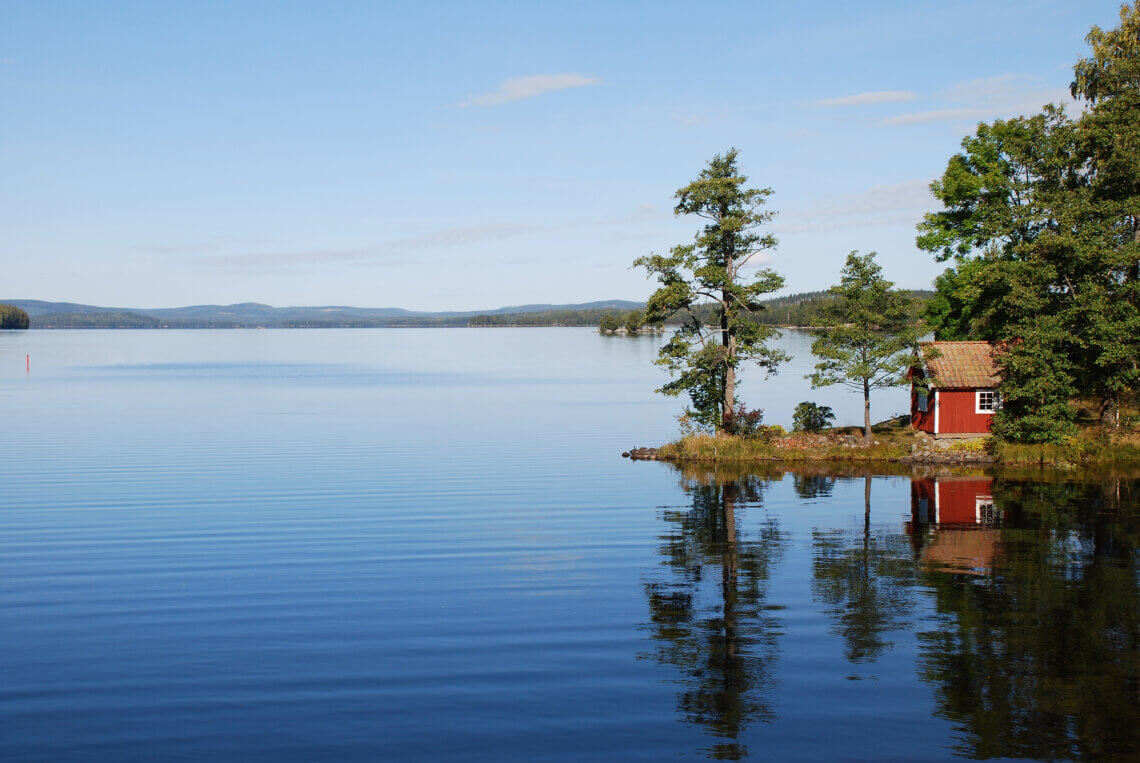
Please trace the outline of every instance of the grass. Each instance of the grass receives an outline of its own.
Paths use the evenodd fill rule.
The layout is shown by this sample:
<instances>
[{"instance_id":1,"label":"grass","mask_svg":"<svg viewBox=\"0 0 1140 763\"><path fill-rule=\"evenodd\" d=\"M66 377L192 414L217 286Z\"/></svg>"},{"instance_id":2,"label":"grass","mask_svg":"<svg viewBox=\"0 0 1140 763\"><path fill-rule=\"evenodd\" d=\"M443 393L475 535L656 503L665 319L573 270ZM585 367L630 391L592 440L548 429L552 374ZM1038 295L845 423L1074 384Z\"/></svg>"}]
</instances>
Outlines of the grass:
<instances>
[{"instance_id":1,"label":"grass","mask_svg":"<svg viewBox=\"0 0 1140 763\"><path fill-rule=\"evenodd\" d=\"M875 430L875 443L868 446L845 444L834 439L813 438L807 439L795 435L771 440L746 438L727 435L693 434L659 448L659 455L668 460L683 462L827 461L865 462L872 461L895 461L908 454L915 436L907 432L888 431L885 427L882 431ZM832 432L841 437L847 434L845 429Z\"/></svg>"},{"instance_id":2,"label":"grass","mask_svg":"<svg viewBox=\"0 0 1140 763\"><path fill-rule=\"evenodd\" d=\"M1085 466L1140 467L1140 436L1133 432L1120 434L1094 430L1086 430L1065 444L1032 444L994 443L993 454L1003 464L1028 466L1033 465L1069 467Z\"/></svg>"},{"instance_id":3,"label":"grass","mask_svg":"<svg viewBox=\"0 0 1140 763\"><path fill-rule=\"evenodd\" d=\"M1079 433L1063 444L1022 444L994 442L990 449L1002 464L1027 466L1092 467L1115 467L1140 468L1140 409L1133 405L1121 409L1121 426L1115 429L1104 426L1097 418L1098 400L1075 400Z\"/></svg>"},{"instance_id":4,"label":"grass","mask_svg":"<svg viewBox=\"0 0 1140 763\"><path fill-rule=\"evenodd\" d=\"M873 426L873 445L862 446L862 431L855 427L830 430L826 436L795 434L767 439L737 437L729 435L692 434L661 447L658 454L664 459L680 463L726 464L768 462L883 462L898 461L908 454L921 435L910 427L906 416ZM967 454L989 453L1001 465L1029 467L1050 466L1064 468L1093 467L1140 469L1140 434L1134 422L1118 430L1106 429L1096 422L1082 422L1080 434L1066 443L1026 445L1000 442L991 437L954 442L945 449L950 453Z\"/></svg>"}]
</instances>

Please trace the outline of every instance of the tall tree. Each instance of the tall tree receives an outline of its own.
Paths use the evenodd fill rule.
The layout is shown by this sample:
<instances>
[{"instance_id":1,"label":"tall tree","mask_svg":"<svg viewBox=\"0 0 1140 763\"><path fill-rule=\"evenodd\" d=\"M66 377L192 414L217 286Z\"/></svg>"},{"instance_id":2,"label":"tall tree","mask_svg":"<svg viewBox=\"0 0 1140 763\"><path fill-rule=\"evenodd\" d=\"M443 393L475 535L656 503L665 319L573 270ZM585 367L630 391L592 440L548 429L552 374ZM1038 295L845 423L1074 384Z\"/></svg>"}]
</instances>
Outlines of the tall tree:
<instances>
[{"instance_id":1,"label":"tall tree","mask_svg":"<svg viewBox=\"0 0 1140 763\"><path fill-rule=\"evenodd\" d=\"M690 244L674 246L668 255L650 255L636 259L633 266L643 268L662 285L648 300L646 319L652 323L680 313L685 317L682 325L660 351L657 363L669 370L674 379L657 391L670 395L688 393L693 407L687 413L703 424L722 431L736 408L736 388L741 365L752 362L772 374L789 356L765 344L777 332L754 318L763 308L758 298L783 286L783 278L769 268L759 268L749 274L746 269L758 255L777 246L773 235L759 231L775 214L764 207L771 188L746 188L747 177L738 170L736 149L714 156L697 179L676 192L675 215L695 215L708 221ZM697 308L711 304L712 312Z\"/></svg>"},{"instance_id":2,"label":"tall tree","mask_svg":"<svg viewBox=\"0 0 1140 763\"><path fill-rule=\"evenodd\" d=\"M1140 166L1140 1L1120 7L1120 26L1107 31L1094 26L1086 38L1092 54L1076 63L1071 93L1088 107L1079 122L1079 151L1089 168L1087 215L1095 221L1089 255L1096 263L1098 278L1090 279L1074 297L1088 321L1082 332L1086 363L1091 366L1092 390L1102 397L1102 418L1118 426L1121 402L1135 394L1140 381Z\"/></svg>"},{"instance_id":3,"label":"tall tree","mask_svg":"<svg viewBox=\"0 0 1140 763\"><path fill-rule=\"evenodd\" d=\"M864 400L864 444L871 442L870 394L872 390L900 385L905 382L904 373L910 365L921 330L914 317L914 299L906 292L894 289L894 284L883 278L881 268L875 261L875 251L863 256L854 251L849 254L838 285L830 290L838 298L826 312L824 326L814 332L813 353L820 360L810 377L813 388L839 384L862 392Z\"/></svg>"},{"instance_id":4,"label":"tall tree","mask_svg":"<svg viewBox=\"0 0 1140 763\"><path fill-rule=\"evenodd\" d=\"M1059 108L1047 105L1039 115L980 125L932 188L945 210L927 215L919 227L918 245L942 261L953 258L955 266L940 277L927 313L939 338L982 338L997 341L1003 406L994 419L994 433L1008 439L1034 442L1062 440L1073 432L1070 398L1077 393L1100 396L1102 420L1117 426L1121 403L1135 394L1140 381L1140 26L1140 1L1121 8L1121 26L1108 32L1094 27L1087 38L1093 54L1077 63L1071 90L1088 107L1075 122Z\"/></svg>"},{"instance_id":5,"label":"tall tree","mask_svg":"<svg viewBox=\"0 0 1140 763\"><path fill-rule=\"evenodd\" d=\"M1042 114L979 125L975 134L962 140L963 152L951 158L943 176L930 187L945 209L928 215L919 226L918 246L943 261L952 259L956 265L937 279L936 294L924 313L939 339L984 339L997 342L1003 406L993 420L994 433L1007 439L1033 442L1061 440L1072 433L1072 411L1068 401L1078 388L1075 359L1080 336L1070 324L1077 316L1072 310L1073 285L1085 277L1084 260L1074 255L1074 236L1073 203L1085 183L1076 147L1075 126L1059 108L1047 107Z\"/></svg>"}]
</instances>

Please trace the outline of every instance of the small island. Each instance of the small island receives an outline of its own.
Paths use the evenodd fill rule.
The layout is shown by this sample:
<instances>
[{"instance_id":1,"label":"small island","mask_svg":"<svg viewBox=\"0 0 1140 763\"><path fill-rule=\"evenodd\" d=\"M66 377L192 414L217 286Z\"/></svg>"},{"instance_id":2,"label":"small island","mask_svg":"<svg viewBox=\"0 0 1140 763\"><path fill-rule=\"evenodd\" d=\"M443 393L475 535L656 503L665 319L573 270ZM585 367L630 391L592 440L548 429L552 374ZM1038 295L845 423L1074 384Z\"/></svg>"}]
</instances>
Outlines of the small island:
<instances>
[{"instance_id":1,"label":"small island","mask_svg":"<svg viewBox=\"0 0 1140 763\"><path fill-rule=\"evenodd\" d=\"M30 320L28 314L21 308L5 304L0 304L0 330L25 330L29 328L30 324Z\"/></svg>"}]
</instances>

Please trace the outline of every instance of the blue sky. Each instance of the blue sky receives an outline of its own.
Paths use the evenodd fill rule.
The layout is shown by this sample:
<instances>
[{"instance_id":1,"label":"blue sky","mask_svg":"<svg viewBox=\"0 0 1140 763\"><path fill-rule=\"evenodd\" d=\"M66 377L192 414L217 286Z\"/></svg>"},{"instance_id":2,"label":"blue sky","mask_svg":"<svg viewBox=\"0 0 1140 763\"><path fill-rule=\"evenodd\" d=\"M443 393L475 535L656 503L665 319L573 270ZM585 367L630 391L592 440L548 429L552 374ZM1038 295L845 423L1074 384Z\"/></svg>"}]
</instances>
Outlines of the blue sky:
<instances>
[{"instance_id":1,"label":"blue sky","mask_svg":"<svg viewBox=\"0 0 1140 763\"><path fill-rule=\"evenodd\" d=\"M690 240L698 222L672 216L672 193L693 178L710 156L734 145L753 184L772 187L779 246L768 264L785 275L789 292L827 288L851 249L879 251L887 277L906 287L927 287L941 268L914 247L914 223L935 206L926 188L977 121L1024 113L1063 99L1090 25L1116 26L1118 1L689 3L15 2L0 2L0 296L140 307L255 301L279 305L347 304L425 309L477 309L524 303L646 297L653 285L628 265L635 257Z\"/></svg>"}]
</instances>

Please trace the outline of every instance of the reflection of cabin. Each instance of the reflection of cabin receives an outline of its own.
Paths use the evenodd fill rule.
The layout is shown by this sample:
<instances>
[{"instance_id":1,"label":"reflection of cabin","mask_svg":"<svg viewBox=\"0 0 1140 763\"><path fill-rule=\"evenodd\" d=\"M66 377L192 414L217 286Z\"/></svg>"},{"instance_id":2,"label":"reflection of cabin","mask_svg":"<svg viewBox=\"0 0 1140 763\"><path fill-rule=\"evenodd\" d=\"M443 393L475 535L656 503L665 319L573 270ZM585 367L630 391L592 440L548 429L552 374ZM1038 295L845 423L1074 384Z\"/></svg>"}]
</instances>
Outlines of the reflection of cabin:
<instances>
[{"instance_id":1,"label":"reflection of cabin","mask_svg":"<svg viewBox=\"0 0 1140 763\"><path fill-rule=\"evenodd\" d=\"M906 524L906 531L911 535L924 562L935 569L976 574L992 568L1001 554L1000 530L996 526L1001 520L1001 514L995 510L991 490L992 478L986 477L951 478L924 478L912 480L912 500L911 521Z\"/></svg>"},{"instance_id":2,"label":"reflection of cabin","mask_svg":"<svg viewBox=\"0 0 1140 763\"><path fill-rule=\"evenodd\" d=\"M992 477L948 477L944 478L922 478L912 480L912 521L919 524L946 525L962 525L993 524L998 518L995 513L991 493Z\"/></svg>"},{"instance_id":3,"label":"reflection of cabin","mask_svg":"<svg viewBox=\"0 0 1140 763\"><path fill-rule=\"evenodd\" d=\"M997 387L999 378L992 354L993 348L989 342L928 342L921 346L923 356L922 367L911 368L911 426L936 436L979 435L989 433L992 416L999 406Z\"/></svg>"}]
</instances>

